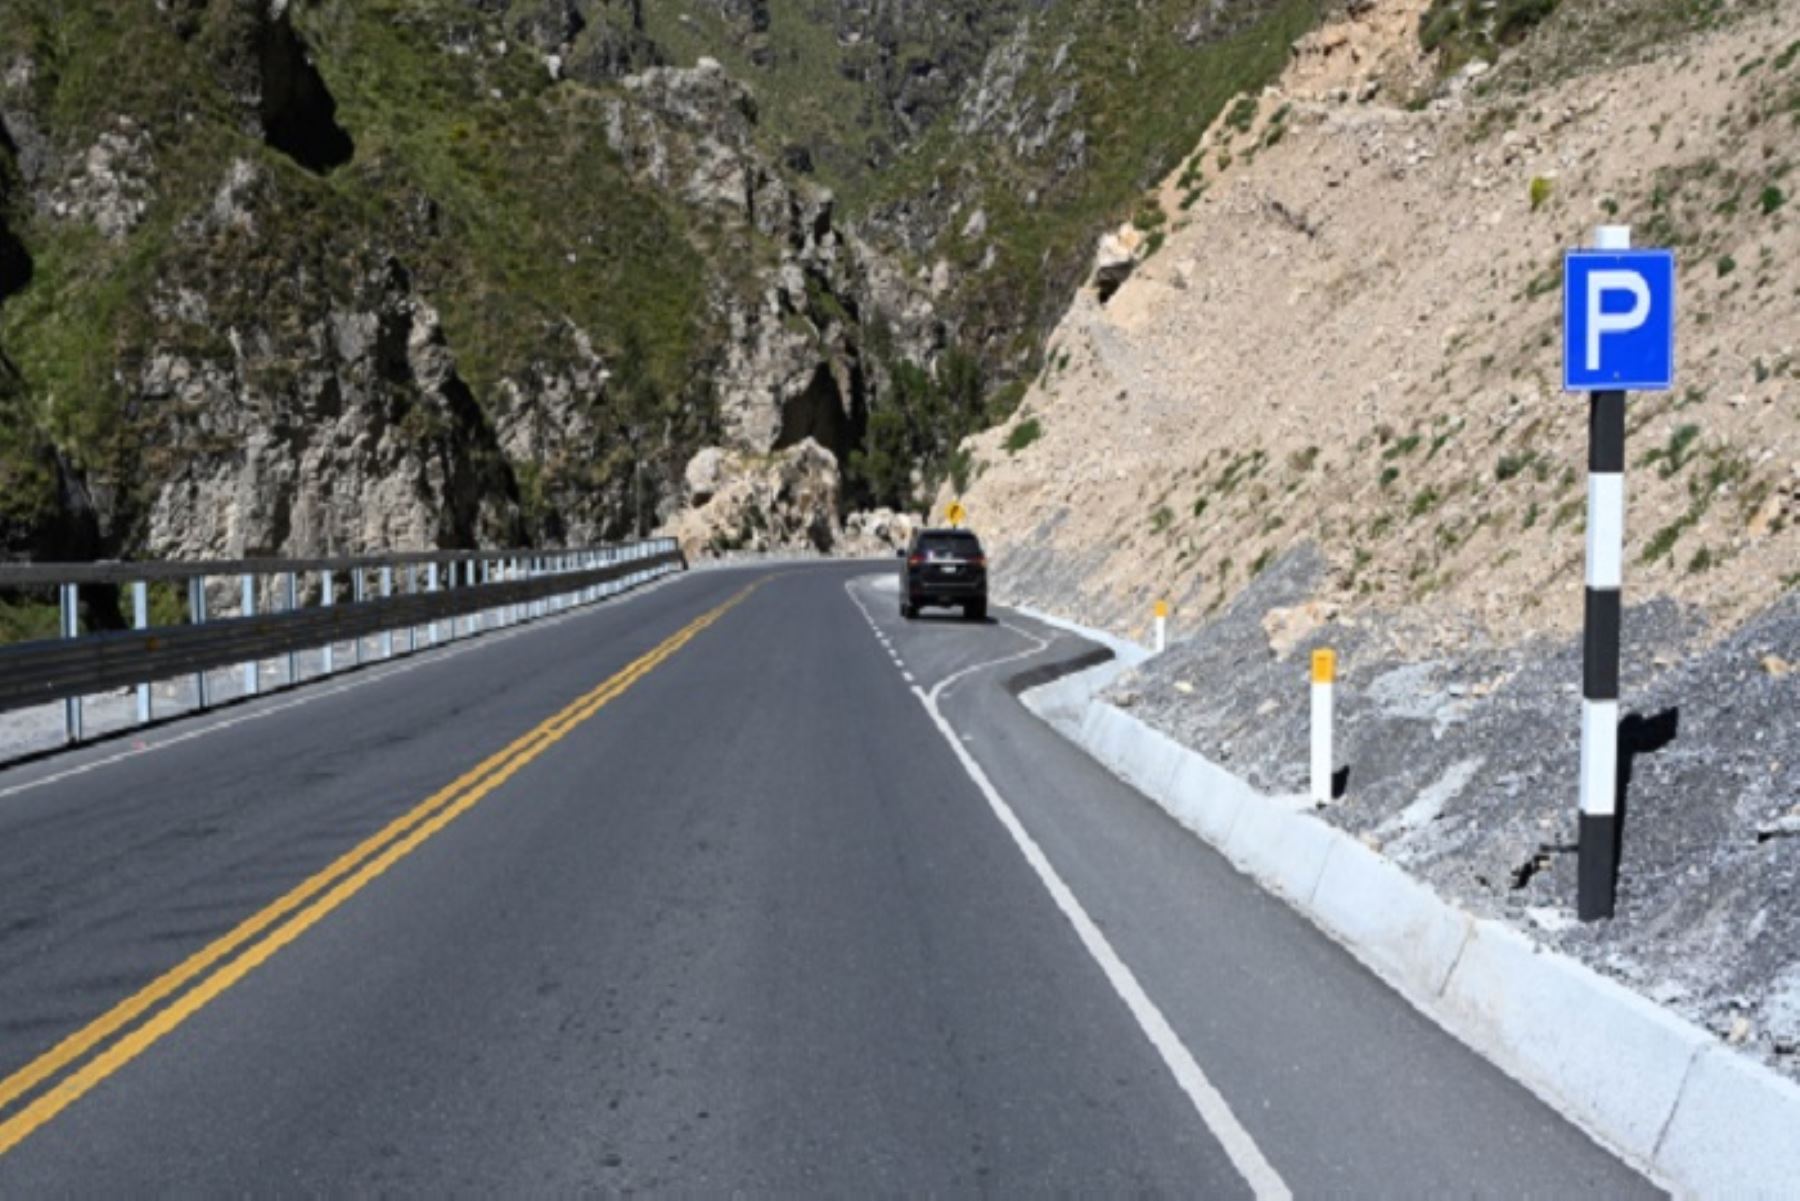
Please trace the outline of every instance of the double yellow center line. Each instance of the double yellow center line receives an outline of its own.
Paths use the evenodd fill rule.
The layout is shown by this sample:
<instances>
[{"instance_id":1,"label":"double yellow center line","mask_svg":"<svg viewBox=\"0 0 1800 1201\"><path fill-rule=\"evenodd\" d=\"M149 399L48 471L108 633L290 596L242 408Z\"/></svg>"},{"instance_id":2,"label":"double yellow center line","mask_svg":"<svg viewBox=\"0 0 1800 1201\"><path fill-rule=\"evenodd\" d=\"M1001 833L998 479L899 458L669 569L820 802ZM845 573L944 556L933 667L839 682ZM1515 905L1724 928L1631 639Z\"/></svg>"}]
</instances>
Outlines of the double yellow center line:
<instances>
[{"instance_id":1,"label":"double yellow center line","mask_svg":"<svg viewBox=\"0 0 1800 1201\"><path fill-rule=\"evenodd\" d=\"M0 1124L0 1156L5 1154L110 1075L119 1070L459 817L742 602L757 585L753 584L676 633L607 680L410 810L319 872L0 1082L0 1112L74 1065L80 1065ZM152 1017L131 1028L147 1013Z\"/></svg>"}]
</instances>

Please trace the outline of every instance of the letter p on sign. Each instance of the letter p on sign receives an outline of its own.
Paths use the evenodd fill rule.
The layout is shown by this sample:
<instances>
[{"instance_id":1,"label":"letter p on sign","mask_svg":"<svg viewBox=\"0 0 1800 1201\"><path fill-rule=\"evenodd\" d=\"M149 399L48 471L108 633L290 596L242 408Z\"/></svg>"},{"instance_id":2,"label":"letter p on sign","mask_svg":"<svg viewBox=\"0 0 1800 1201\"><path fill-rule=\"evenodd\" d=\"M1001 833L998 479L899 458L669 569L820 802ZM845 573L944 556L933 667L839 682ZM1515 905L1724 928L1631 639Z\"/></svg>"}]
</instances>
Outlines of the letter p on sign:
<instances>
[{"instance_id":1,"label":"letter p on sign","mask_svg":"<svg viewBox=\"0 0 1800 1201\"><path fill-rule=\"evenodd\" d=\"M1565 260L1564 329L1564 386L1567 391L1660 391L1672 387L1674 362L1674 258L1667 250L1568 251Z\"/></svg>"}]
</instances>

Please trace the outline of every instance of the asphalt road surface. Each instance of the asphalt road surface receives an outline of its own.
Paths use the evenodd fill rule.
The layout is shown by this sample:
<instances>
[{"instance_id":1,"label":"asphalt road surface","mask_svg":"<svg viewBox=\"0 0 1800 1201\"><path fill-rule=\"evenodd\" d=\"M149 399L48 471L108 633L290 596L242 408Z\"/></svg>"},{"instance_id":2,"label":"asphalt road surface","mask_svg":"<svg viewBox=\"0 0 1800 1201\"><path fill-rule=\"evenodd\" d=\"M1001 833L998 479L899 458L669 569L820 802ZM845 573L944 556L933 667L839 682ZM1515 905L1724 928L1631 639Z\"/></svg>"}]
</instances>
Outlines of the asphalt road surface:
<instances>
[{"instance_id":1,"label":"asphalt road surface","mask_svg":"<svg viewBox=\"0 0 1800 1201\"><path fill-rule=\"evenodd\" d=\"M1336 946L1025 712L1003 686L1020 669L1072 659L1086 644L1017 616L904 623L867 564L698 571L653 591L153 731L0 772L0 1196L677 1193L770 1195L1148 1193L1184 1196L1620 1196L1652 1193L1651 1185L1419 1015Z\"/></svg>"}]
</instances>

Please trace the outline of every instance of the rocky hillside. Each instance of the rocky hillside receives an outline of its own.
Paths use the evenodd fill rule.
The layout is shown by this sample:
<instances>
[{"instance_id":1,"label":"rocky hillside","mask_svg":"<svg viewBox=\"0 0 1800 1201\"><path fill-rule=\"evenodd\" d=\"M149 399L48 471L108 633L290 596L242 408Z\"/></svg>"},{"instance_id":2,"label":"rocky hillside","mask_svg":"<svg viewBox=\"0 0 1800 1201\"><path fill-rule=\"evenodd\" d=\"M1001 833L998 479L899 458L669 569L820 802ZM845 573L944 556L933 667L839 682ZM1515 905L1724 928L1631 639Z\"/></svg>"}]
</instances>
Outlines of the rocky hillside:
<instances>
[{"instance_id":1,"label":"rocky hillside","mask_svg":"<svg viewBox=\"0 0 1800 1201\"><path fill-rule=\"evenodd\" d=\"M1239 97L1102 253L1107 267L1054 333L1042 374L1009 424L970 442L973 520L996 541L1012 593L1134 632L1144 629L1155 596L1175 602L1177 626L1199 626L1293 545L1315 543L1327 562L1318 613L1395 612L1414 624L1415 654L1465 645L1472 628L1502 642L1578 628L1582 597L1586 405L1560 392L1561 254L1605 222L1631 223L1639 244L1674 246L1679 256L1679 389L1631 400L1627 594L1687 601L1728 630L1800 582L1800 182L1800 9L1777 3L1686 5L1653 0L1567 0L1536 28L1508 33L1492 67L1460 46L1495 46L1492 27L1442 26L1463 7L1437 0L1377 0L1307 36L1278 85Z\"/></svg>"},{"instance_id":2,"label":"rocky hillside","mask_svg":"<svg viewBox=\"0 0 1800 1201\"><path fill-rule=\"evenodd\" d=\"M1084 268L1091 236L1174 163L1232 93L1271 77L1315 14L1313 0L1145 0L1127 13L1099 0L700 0L681 6L625 0L11 0L0 8L0 555L248 554L608 538L650 529L726 490L793 510L682 526L696 551L762 543L778 528L812 544L836 538L849 508L908 507L954 468L958 439L1009 412ZM806 487L765 487L774 457L806 477ZM754 480L695 493L723 464Z\"/></svg>"}]
</instances>

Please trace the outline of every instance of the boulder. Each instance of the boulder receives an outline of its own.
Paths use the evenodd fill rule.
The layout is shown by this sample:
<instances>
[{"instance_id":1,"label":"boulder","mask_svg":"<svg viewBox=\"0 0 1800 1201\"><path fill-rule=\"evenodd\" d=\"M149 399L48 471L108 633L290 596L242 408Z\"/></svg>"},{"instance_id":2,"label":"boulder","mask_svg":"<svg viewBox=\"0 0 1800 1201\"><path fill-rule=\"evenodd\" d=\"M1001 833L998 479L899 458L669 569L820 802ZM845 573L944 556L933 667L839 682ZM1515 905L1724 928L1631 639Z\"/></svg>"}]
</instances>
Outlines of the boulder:
<instances>
[{"instance_id":1,"label":"boulder","mask_svg":"<svg viewBox=\"0 0 1800 1201\"><path fill-rule=\"evenodd\" d=\"M1139 263L1139 253L1144 241L1142 232L1129 223L1102 237L1097 250L1093 281L1103 303L1111 298L1131 275Z\"/></svg>"},{"instance_id":2,"label":"boulder","mask_svg":"<svg viewBox=\"0 0 1800 1201\"><path fill-rule=\"evenodd\" d=\"M675 516L660 532L677 539L689 560L738 552L763 553L789 551L833 552L840 538L838 519L840 480L837 461L831 452L809 438L769 455L714 447L699 451L686 468L690 507Z\"/></svg>"}]
</instances>

